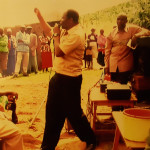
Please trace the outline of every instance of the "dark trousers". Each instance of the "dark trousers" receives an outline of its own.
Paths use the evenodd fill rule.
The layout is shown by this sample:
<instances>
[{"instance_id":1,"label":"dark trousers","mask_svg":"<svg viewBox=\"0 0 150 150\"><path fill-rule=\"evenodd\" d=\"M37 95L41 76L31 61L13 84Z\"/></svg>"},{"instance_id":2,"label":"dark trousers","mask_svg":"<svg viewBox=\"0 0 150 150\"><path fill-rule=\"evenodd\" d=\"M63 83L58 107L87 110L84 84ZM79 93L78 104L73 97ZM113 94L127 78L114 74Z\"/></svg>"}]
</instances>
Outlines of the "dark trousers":
<instances>
[{"instance_id":1,"label":"dark trousers","mask_svg":"<svg viewBox=\"0 0 150 150\"><path fill-rule=\"evenodd\" d=\"M8 55L7 69L7 75L13 75L15 70L16 59L16 55Z\"/></svg>"},{"instance_id":2,"label":"dark trousers","mask_svg":"<svg viewBox=\"0 0 150 150\"><path fill-rule=\"evenodd\" d=\"M101 66L105 66L104 60L105 54L103 54L100 50L98 53L97 61Z\"/></svg>"},{"instance_id":3,"label":"dark trousers","mask_svg":"<svg viewBox=\"0 0 150 150\"><path fill-rule=\"evenodd\" d=\"M72 77L59 74L56 73L52 78L50 81L49 86L48 97L46 107L46 119L45 130L43 139L42 146L41 146L43 150L54 150L59 140L61 130L62 130L65 120L65 118L68 118L75 132L79 138L83 141L87 142L87 144L96 144L96 139L94 134L87 119L82 110L81 105L81 101L80 92L82 80L82 75L81 75L77 77Z\"/></svg>"},{"instance_id":4,"label":"dark trousers","mask_svg":"<svg viewBox=\"0 0 150 150\"><path fill-rule=\"evenodd\" d=\"M122 84L127 84L128 81L130 81L131 71L121 72L120 73L118 69L117 68L116 72L111 72L111 80L114 81L118 82Z\"/></svg>"}]
</instances>

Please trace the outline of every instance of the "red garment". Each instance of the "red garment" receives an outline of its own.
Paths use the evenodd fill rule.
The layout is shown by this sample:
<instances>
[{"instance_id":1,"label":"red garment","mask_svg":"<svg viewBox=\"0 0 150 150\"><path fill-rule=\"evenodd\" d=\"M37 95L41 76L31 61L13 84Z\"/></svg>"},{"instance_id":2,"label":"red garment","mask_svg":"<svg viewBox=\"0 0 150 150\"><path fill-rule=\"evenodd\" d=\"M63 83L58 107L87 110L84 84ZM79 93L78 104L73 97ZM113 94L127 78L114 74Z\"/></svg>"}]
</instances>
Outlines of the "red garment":
<instances>
[{"instance_id":1,"label":"red garment","mask_svg":"<svg viewBox=\"0 0 150 150\"><path fill-rule=\"evenodd\" d=\"M41 60L42 65L42 69L48 68L53 66L52 63L52 55L50 47L50 39L47 37L41 36L39 37L40 43L40 48L41 56L42 62Z\"/></svg>"},{"instance_id":2,"label":"red garment","mask_svg":"<svg viewBox=\"0 0 150 150\"><path fill-rule=\"evenodd\" d=\"M42 69L48 68L53 66L52 63L52 53L48 51L44 51L46 52L41 52L42 64Z\"/></svg>"},{"instance_id":3,"label":"red garment","mask_svg":"<svg viewBox=\"0 0 150 150\"><path fill-rule=\"evenodd\" d=\"M41 47L41 51L50 51L50 39L47 37L42 36L40 37Z\"/></svg>"},{"instance_id":4,"label":"red garment","mask_svg":"<svg viewBox=\"0 0 150 150\"><path fill-rule=\"evenodd\" d=\"M11 38L9 38L8 41L8 49L11 50Z\"/></svg>"}]
</instances>

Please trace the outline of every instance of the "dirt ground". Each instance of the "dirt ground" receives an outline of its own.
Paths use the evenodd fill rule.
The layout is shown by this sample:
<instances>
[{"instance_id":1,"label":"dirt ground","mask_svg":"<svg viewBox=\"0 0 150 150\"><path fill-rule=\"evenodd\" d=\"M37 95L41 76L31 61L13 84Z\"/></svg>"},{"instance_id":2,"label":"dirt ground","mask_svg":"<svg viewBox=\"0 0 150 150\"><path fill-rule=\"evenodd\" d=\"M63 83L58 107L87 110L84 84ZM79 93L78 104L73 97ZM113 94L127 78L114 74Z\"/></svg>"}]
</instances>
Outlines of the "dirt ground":
<instances>
[{"instance_id":1,"label":"dirt ground","mask_svg":"<svg viewBox=\"0 0 150 150\"><path fill-rule=\"evenodd\" d=\"M17 78L8 77L4 78L0 78L0 87L1 91L14 91L18 93L19 97L17 101L17 110L16 110L19 122L16 124L20 129L22 133L24 138L24 142L26 150L35 150L39 148L40 148L41 143L43 136L44 127L45 121L45 103L47 95L49 81L54 72L52 71L50 75L50 72L40 72L37 74L32 74L31 73L29 77L24 77L21 75ZM88 96L88 90L100 79L101 71L102 70L91 70L83 69L83 80L81 93L82 99L82 106L85 113L86 113L86 108ZM78 137L72 132L71 133L67 133L65 127L64 127L61 134L59 142L57 146L56 150L83 150L85 147L85 143L80 141ZM101 135L100 140L100 144L97 149L98 150L111 150L113 142L113 136L115 135L105 135L103 136L105 140L104 141ZM120 144L120 150L125 150L124 144ZM37 115L32 125L31 124L35 115L36 113ZM11 111L7 111L6 113L10 116L11 115Z\"/></svg>"}]
</instances>

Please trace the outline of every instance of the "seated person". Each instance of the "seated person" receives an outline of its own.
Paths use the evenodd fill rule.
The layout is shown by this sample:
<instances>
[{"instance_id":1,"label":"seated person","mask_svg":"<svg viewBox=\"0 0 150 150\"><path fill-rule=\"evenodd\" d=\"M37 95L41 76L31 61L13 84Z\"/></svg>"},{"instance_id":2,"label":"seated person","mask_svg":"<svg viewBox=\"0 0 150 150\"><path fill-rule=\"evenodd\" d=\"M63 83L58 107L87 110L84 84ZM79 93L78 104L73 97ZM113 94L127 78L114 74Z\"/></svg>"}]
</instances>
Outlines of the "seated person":
<instances>
[{"instance_id":1,"label":"seated person","mask_svg":"<svg viewBox=\"0 0 150 150\"><path fill-rule=\"evenodd\" d=\"M5 150L24 150L23 142L23 138L21 133L17 127L14 123L8 120L4 112L5 111L5 107L1 104L0 105L0 141L1 139L0 143L2 140L2 149L0 146L0 149ZM8 100L14 96L16 97L16 100L18 98L18 94L14 92L0 92L0 97L3 96L7 96L8 98Z\"/></svg>"}]
</instances>

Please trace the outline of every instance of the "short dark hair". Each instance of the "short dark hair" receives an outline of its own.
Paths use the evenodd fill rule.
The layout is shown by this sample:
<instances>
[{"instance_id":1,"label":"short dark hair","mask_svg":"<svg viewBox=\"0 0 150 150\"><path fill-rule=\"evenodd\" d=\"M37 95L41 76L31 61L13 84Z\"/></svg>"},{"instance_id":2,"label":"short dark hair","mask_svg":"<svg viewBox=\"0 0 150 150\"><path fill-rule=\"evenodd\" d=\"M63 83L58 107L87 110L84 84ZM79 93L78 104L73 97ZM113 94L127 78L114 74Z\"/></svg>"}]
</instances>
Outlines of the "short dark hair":
<instances>
[{"instance_id":1,"label":"short dark hair","mask_svg":"<svg viewBox=\"0 0 150 150\"><path fill-rule=\"evenodd\" d=\"M119 13L117 17L117 19L122 16L122 18L123 16L126 21L127 19L127 15L124 13Z\"/></svg>"},{"instance_id":2,"label":"short dark hair","mask_svg":"<svg viewBox=\"0 0 150 150\"><path fill-rule=\"evenodd\" d=\"M67 11L66 14L68 19L72 18L74 22L74 23L78 23L79 19L79 15L77 11L72 9L71 9Z\"/></svg>"}]
</instances>

